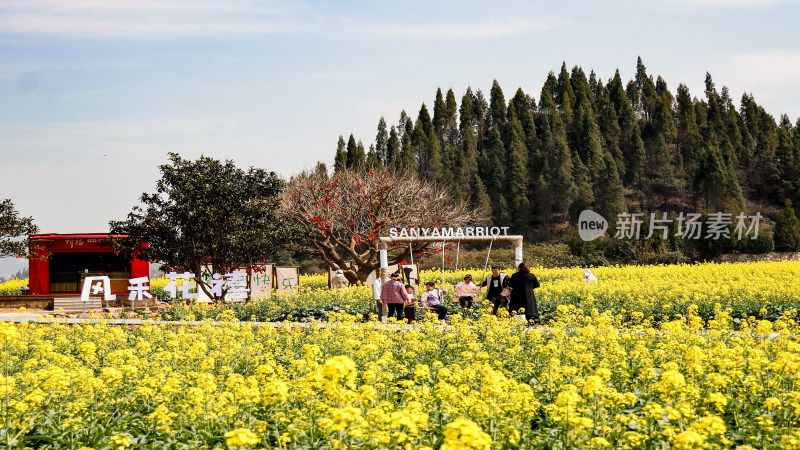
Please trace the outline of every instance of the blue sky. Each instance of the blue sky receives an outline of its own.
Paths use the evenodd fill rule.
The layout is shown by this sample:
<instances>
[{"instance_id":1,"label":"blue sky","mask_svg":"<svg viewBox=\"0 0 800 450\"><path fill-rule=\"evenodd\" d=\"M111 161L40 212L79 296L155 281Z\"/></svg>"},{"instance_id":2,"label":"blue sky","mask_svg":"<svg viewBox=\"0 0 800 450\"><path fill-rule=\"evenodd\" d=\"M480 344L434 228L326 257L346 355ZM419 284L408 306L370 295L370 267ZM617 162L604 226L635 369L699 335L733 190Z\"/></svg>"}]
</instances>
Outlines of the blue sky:
<instances>
[{"instance_id":1,"label":"blue sky","mask_svg":"<svg viewBox=\"0 0 800 450\"><path fill-rule=\"evenodd\" d=\"M44 232L94 232L107 230L108 220L123 218L144 191L153 191L159 165L170 150L191 158L203 154L269 169L288 176L321 160L331 164L338 135L353 133L368 145L374 138L379 117L396 124L401 108L415 116L422 102L431 104L437 87L453 88L459 100L467 86L487 91L496 78L509 97L519 87L537 97L548 71L559 71L562 61L594 71L605 81L619 68L624 80L632 78L638 54L650 73L663 75L673 92L680 81L688 85L693 95L701 95L705 71L710 71L718 87L727 85L737 103L745 89L775 117L787 112L794 122L800 114L800 6L798 2L762 0L509 2L428 1L422 2L298 2L227 0L148 0L110 2L106 0L0 0L0 197L12 199L22 214L34 217Z\"/></svg>"}]
</instances>

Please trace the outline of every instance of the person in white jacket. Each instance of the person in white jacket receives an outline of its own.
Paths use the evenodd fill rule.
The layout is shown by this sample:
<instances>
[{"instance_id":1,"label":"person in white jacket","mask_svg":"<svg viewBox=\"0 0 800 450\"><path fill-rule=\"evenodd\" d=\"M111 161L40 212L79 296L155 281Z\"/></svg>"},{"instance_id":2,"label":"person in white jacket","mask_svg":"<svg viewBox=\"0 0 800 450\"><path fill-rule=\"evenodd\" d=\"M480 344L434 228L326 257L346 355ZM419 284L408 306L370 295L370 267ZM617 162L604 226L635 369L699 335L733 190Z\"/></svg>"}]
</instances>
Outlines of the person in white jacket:
<instances>
[{"instance_id":1,"label":"person in white jacket","mask_svg":"<svg viewBox=\"0 0 800 450\"><path fill-rule=\"evenodd\" d=\"M583 278L586 283L590 283L594 282L597 285L598 281L596 277L591 270L587 268L583 270Z\"/></svg>"},{"instance_id":2,"label":"person in white jacket","mask_svg":"<svg viewBox=\"0 0 800 450\"><path fill-rule=\"evenodd\" d=\"M383 322L387 320L388 314L388 305L381 301L382 281L380 277L377 277L372 285L373 296L376 301L378 315L378 319Z\"/></svg>"}]
</instances>

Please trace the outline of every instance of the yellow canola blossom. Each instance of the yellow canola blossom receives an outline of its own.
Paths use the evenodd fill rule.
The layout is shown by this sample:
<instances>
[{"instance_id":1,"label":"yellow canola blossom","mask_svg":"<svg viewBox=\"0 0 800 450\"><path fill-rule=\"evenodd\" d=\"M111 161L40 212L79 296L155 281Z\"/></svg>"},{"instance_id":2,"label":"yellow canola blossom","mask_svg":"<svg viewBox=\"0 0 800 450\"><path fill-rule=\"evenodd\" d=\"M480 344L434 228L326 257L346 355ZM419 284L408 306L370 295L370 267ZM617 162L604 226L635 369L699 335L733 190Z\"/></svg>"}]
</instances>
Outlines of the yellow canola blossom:
<instances>
[{"instance_id":1,"label":"yellow canola blossom","mask_svg":"<svg viewBox=\"0 0 800 450\"><path fill-rule=\"evenodd\" d=\"M148 325L134 326L0 323L0 415L6 446L54 448L400 448L404 449L607 448L800 448L800 329L797 318L800 262L597 268L598 285L585 284L578 269L533 269L543 285L536 293L547 325L532 327L514 319L491 316L485 301L474 314L453 313L444 327L431 316L410 327L385 327L367 319L375 306L368 286L328 291L324 276L303 277L299 292L238 306L173 306L173 313L203 318L231 317L264 320L326 319L325 326L261 326L228 320L194 326ZM468 272L446 272L445 288ZM440 271L422 271L421 280L442 280Z\"/></svg>"},{"instance_id":2,"label":"yellow canola blossom","mask_svg":"<svg viewBox=\"0 0 800 450\"><path fill-rule=\"evenodd\" d=\"M532 272L539 278L541 286L536 293L540 313L545 320L559 316L559 308L572 308L587 315L609 312L629 326L645 326L672 320L677 316L694 316L710 328L721 328L741 325L743 321L752 320L751 327L764 334L773 332L772 323L785 312L800 308L800 261L678 265L618 266L592 268L599 282L588 284L583 281L582 268L532 268ZM352 316L359 320L374 320L377 313L370 286L362 285L333 290L327 289L327 275L301 275L299 289L293 293L276 294L241 305L200 305L188 306L178 303L163 314L166 319L221 320L224 312L230 310L241 321L280 321L343 320L339 316ZM488 275L480 269L464 269L456 271L422 270L419 282L433 281L440 287L448 290L445 303L458 311L453 286L470 273L478 284ZM472 318L490 313L492 306L485 298L485 287L476 297L478 301L472 313ZM161 286L166 279L153 279L150 285ZM435 315L420 310L421 318Z\"/></svg>"},{"instance_id":3,"label":"yellow canola blossom","mask_svg":"<svg viewBox=\"0 0 800 450\"><path fill-rule=\"evenodd\" d=\"M773 322L775 331L768 335L726 324L712 329L692 314L654 326L621 328L610 312L587 316L567 306L547 327L531 328L518 321L487 316L459 319L445 328L434 322L407 328L389 328L348 320L307 328L226 324L191 326L36 325L0 323L2 413L7 435L25 437L35 424L35 436L46 436L53 448L165 448L177 442L189 448L385 448L666 448L793 447L798 440L800 409L800 328L791 312Z\"/></svg>"}]
</instances>

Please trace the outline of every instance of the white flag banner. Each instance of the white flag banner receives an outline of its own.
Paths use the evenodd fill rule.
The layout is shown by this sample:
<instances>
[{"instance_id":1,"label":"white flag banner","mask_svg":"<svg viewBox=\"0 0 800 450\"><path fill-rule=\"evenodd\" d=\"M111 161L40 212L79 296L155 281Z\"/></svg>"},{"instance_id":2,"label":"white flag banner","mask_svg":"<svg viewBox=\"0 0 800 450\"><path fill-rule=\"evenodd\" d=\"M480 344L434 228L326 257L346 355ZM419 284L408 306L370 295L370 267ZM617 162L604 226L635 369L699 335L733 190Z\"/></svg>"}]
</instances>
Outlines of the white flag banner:
<instances>
[{"instance_id":1,"label":"white flag banner","mask_svg":"<svg viewBox=\"0 0 800 450\"><path fill-rule=\"evenodd\" d=\"M287 292L294 292L299 284L299 267L296 266L292 267L275 267L275 279L278 293Z\"/></svg>"}]
</instances>

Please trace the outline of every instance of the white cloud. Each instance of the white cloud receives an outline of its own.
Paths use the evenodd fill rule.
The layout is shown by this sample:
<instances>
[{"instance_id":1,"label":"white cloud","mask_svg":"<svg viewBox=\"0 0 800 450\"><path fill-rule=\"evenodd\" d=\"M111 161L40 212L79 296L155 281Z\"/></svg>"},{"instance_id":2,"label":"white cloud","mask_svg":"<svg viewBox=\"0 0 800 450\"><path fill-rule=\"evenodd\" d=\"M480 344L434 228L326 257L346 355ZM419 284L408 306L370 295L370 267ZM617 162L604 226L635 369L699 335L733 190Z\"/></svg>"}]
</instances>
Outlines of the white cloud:
<instances>
[{"instance_id":1,"label":"white cloud","mask_svg":"<svg viewBox=\"0 0 800 450\"><path fill-rule=\"evenodd\" d=\"M270 33L300 30L303 26L291 19L291 12L299 7L288 4L238 1L141 0L126 2L98 0L67 1L49 0L29 0L24 2L0 1L0 28L6 33L98 38L132 38L143 39L227 34Z\"/></svg>"},{"instance_id":2,"label":"white cloud","mask_svg":"<svg viewBox=\"0 0 800 450\"><path fill-rule=\"evenodd\" d=\"M753 6L756 7L783 4L797 3L797 0L668 0L669 2L692 6L745 6L749 7Z\"/></svg>"},{"instance_id":3,"label":"white cloud","mask_svg":"<svg viewBox=\"0 0 800 450\"><path fill-rule=\"evenodd\" d=\"M480 22L413 24L387 24L363 27L357 30L361 33L366 33L374 37L393 38L441 39L477 39L513 36L533 31L545 31L554 27L555 19L546 20L540 19L507 17L499 20L491 20Z\"/></svg>"},{"instance_id":4,"label":"white cloud","mask_svg":"<svg viewBox=\"0 0 800 450\"><path fill-rule=\"evenodd\" d=\"M0 31L19 35L61 36L73 38L114 39L151 39L170 38L299 34L323 36L329 38L348 37L434 39L477 39L503 37L552 28L554 20L514 17L460 23L442 22L417 23L387 22L337 16L303 3L278 0L271 2L259 2L243 0L220 1L212 0L195 1L187 0L142 0L123 2L100 0L30 0L23 2L11 0L0 0Z\"/></svg>"}]
</instances>

